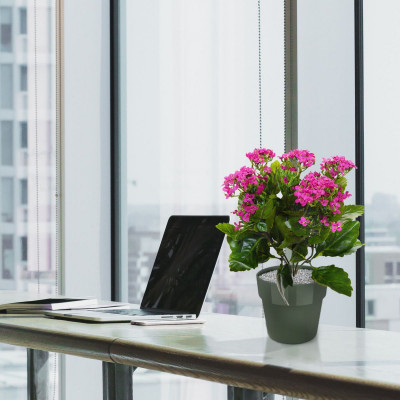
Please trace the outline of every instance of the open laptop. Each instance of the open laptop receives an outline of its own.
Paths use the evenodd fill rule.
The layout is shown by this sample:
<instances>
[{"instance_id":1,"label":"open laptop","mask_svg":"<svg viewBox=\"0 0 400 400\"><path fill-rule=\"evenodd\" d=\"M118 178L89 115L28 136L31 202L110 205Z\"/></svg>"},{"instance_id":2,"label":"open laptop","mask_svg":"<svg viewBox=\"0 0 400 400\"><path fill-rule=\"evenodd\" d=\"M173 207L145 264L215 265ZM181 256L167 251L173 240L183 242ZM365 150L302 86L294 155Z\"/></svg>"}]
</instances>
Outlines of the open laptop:
<instances>
[{"instance_id":1,"label":"open laptop","mask_svg":"<svg viewBox=\"0 0 400 400\"><path fill-rule=\"evenodd\" d=\"M168 221L146 288L141 304L140 309L129 307L101 310L51 311L44 314L49 316L70 319L75 319L99 322L116 322L143 319L194 319L198 317L204 301L224 237L224 234L215 227L218 223L229 222L229 216L171 216Z\"/></svg>"}]
</instances>

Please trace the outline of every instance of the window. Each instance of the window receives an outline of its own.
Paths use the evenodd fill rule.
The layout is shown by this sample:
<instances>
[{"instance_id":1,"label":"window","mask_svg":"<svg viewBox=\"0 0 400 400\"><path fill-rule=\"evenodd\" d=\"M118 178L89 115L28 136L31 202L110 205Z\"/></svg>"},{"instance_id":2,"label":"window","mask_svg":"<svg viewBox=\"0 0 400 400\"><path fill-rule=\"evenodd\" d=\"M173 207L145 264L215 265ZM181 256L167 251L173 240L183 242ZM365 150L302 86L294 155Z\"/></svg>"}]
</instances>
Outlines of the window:
<instances>
[{"instance_id":1,"label":"window","mask_svg":"<svg viewBox=\"0 0 400 400\"><path fill-rule=\"evenodd\" d=\"M13 178L9 178L3 177L1 180L1 212L2 222L10 223L14 221L14 183Z\"/></svg>"},{"instance_id":2,"label":"window","mask_svg":"<svg viewBox=\"0 0 400 400\"><path fill-rule=\"evenodd\" d=\"M20 122L20 147L24 149L28 147L28 127L27 122L23 121L24 122Z\"/></svg>"},{"instance_id":3,"label":"window","mask_svg":"<svg viewBox=\"0 0 400 400\"><path fill-rule=\"evenodd\" d=\"M13 142L13 121L1 121L0 127L1 143L1 166L12 166L13 164L14 147Z\"/></svg>"},{"instance_id":4,"label":"window","mask_svg":"<svg viewBox=\"0 0 400 400\"><path fill-rule=\"evenodd\" d=\"M28 82L27 81L27 66L25 65L21 65L20 68L20 91L27 91Z\"/></svg>"},{"instance_id":5,"label":"window","mask_svg":"<svg viewBox=\"0 0 400 400\"><path fill-rule=\"evenodd\" d=\"M19 9L20 27L20 34L27 34L27 12L26 8L21 8Z\"/></svg>"},{"instance_id":6,"label":"window","mask_svg":"<svg viewBox=\"0 0 400 400\"><path fill-rule=\"evenodd\" d=\"M2 250L1 248L2 254L2 269L1 267L2 275L2 279L10 280L14 278L14 254L13 235L2 235Z\"/></svg>"},{"instance_id":7,"label":"window","mask_svg":"<svg viewBox=\"0 0 400 400\"><path fill-rule=\"evenodd\" d=\"M28 183L27 179L21 179L20 182L20 199L21 205L27 205L28 203Z\"/></svg>"},{"instance_id":8,"label":"window","mask_svg":"<svg viewBox=\"0 0 400 400\"><path fill-rule=\"evenodd\" d=\"M55 244L55 183L56 175L54 138L52 144L48 143L48 131L42 127L51 124L53 138L56 136L55 121L56 117L55 106L55 40L49 41L48 36L55 37L55 0L46 1L44 6L40 2L23 0L19 1L0 1L1 6L5 4L10 6L0 8L0 216L0 290L37 291L37 281L40 280L40 295L54 294L56 257ZM0 388L0 399L23 400L26 396L26 353L24 349L0 345L0 358L6 361L0 365L0 374L2 381ZM28 148L28 122L37 128L35 132L36 140L30 143L29 155L33 161L37 155L40 165L37 172L34 162L28 163L28 151L20 151ZM37 79L31 85L28 81L28 65L33 69L29 73L35 74ZM33 187L32 202L28 197L28 187ZM48 153L53 153L52 164L40 161L50 159ZM37 218L40 222L40 235L37 229ZM28 253L28 241L33 246ZM53 185L46 184L51 177ZM47 98L52 95L52 102ZM39 255L35 252L40 249Z\"/></svg>"},{"instance_id":9,"label":"window","mask_svg":"<svg viewBox=\"0 0 400 400\"><path fill-rule=\"evenodd\" d=\"M122 147L121 158L122 182L128 182L122 189L122 209L127 211L121 216L123 241L126 245L122 252L125 279L121 291L127 294L123 301L140 302L169 216L173 214L228 214L235 209L233 202L226 200L221 188L224 176L240 168L245 161L245 153L259 146L257 4L242 0L222 1L187 0L183 2L158 0L150 2L120 1L123 30L119 33L122 48L121 71L126 71L126 80L121 82L122 124L125 128L121 133ZM262 38L264 63L262 67L262 83L264 92L263 117L268 126L264 131L263 145L282 155L284 144L284 93L283 2L263 1L262 16L263 23ZM230 273L227 263L229 249L224 241L203 310L245 315L261 315L261 303L256 290L248 290L250 285L256 286L255 273ZM204 383L204 399L226 397L226 389L216 390L210 398L210 383ZM147 389L156 391L160 380L156 373L150 373ZM183 384L182 379L170 378L179 385Z\"/></svg>"},{"instance_id":10,"label":"window","mask_svg":"<svg viewBox=\"0 0 400 400\"><path fill-rule=\"evenodd\" d=\"M375 309L375 319L367 321L366 328L397 330L399 316L397 306L400 296L400 189L394 182L398 182L398 159L400 115L398 111L398 95L400 91L400 78L398 72L400 68L400 51L398 44L400 37L400 27L398 23L400 16L400 2L393 0L364 0L364 57L365 125L365 197L366 207L365 218L366 230L375 233L375 237L366 235L365 256L371 266L371 278L366 286L366 297L373 297L386 306Z\"/></svg>"},{"instance_id":11,"label":"window","mask_svg":"<svg viewBox=\"0 0 400 400\"><path fill-rule=\"evenodd\" d=\"M28 238L25 236L20 238L21 248L21 261L27 261L28 259Z\"/></svg>"},{"instance_id":12,"label":"window","mask_svg":"<svg viewBox=\"0 0 400 400\"><path fill-rule=\"evenodd\" d=\"M12 11L11 7L0 7L0 52L12 52Z\"/></svg>"},{"instance_id":13,"label":"window","mask_svg":"<svg viewBox=\"0 0 400 400\"><path fill-rule=\"evenodd\" d=\"M375 314L375 300L367 300L366 303L366 316L374 316Z\"/></svg>"},{"instance_id":14,"label":"window","mask_svg":"<svg viewBox=\"0 0 400 400\"><path fill-rule=\"evenodd\" d=\"M14 104L13 83L13 66L10 64L1 64L0 67L0 107L4 109L12 109Z\"/></svg>"},{"instance_id":15,"label":"window","mask_svg":"<svg viewBox=\"0 0 400 400\"><path fill-rule=\"evenodd\" d=\"M322 159L338 155L355 162L356 153L354 144L355 118L354 93L355 89L354 44L354 1L330 1L308 0L297 2L298 13L297 18L298 93L298 148L311 150L317 157L316 166L317 170ZM332 291L328 290L321 313L321 323L355 326L356 306L356 297L339 296ZM356 255L343 256L334 259L335 266L342 268L348 273L354 288L356 283ZM345 204L355 203L355 171L346 176L348 180L347 190L353 195ZM314 266L328 265L333 260L320 257L313 262ZM338 313L337 310L347 310L343 313Z\"/></svg>"},{"instance_id":16,"label":"window","mask_svg":"<svg viewBox=\"0 0 400 400\"><path fill-rule=\"evenodd\" d=\"M385 262L385 275L388 277L392 277L394 272L393 269L393 262Z\"/></svg>"}]
</instances>

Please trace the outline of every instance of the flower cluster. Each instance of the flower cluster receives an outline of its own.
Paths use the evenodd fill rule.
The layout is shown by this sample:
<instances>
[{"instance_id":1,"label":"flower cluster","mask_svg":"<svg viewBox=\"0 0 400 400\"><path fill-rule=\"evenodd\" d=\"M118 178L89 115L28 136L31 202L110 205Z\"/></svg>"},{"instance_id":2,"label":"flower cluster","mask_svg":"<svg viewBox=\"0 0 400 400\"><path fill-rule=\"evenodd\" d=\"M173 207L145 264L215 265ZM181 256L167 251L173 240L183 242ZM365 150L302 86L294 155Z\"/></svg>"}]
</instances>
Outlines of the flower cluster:
<instances>
[{"instance_id":1,"label":"flower cluster","mask_svg":"<svg viewBox=\"0 0 400 400\"><path fill-rule=\"evenodd\" d=\"M340 174L344 175L351 171L353 168L357 168L353 162L345 159L345 157L340 156L336 156L328 159L323 158L323 162L320 165L322 171L333 178Z\"/></svg>"},{"instance_id":2,"label":"flower cluster","mask_svg":"<svg viewBox=\"0 0 400 400\"><path fill-rule=\"evenodd\" d=\"M284 170L289 170L292 172L300 172L305 169L315 164L315 155L307 150L302 150L296 149L286 153L279 157L282 162L281 168Z\"/></svg>"},{"instance_id":3,"label":"flower cluster","mask_svg":"<svg viewBox=\"0 0 400 400\"><path fill-rule=\"evenodd\" d=\"M255 171L251 168L243 166L240 170L234 173L229 175L224 178L223 190L226 194L226 198L232 197L238 189L242 189L247 192L249 185L256 185L258 182L255 175Z\"/></svg>"},{"instance_id":4,"label":"flower cluster","mask_svg":"<svg viewBox=\"0 0 400 400\"><path fill-rule=\"evenodd\" d=\"M282 194L295 200L285 201L286 207L291 207L291 211L303 211L298 223L311 229L320 229L321 226L330 227L332 232L340 231L342 227L335 214L340 214L345 200L351 196L349 192L344 190L344 183L337 179L349 172L352 168L356 168L353 162L347 160L343 157L337 156L323 160L321 164L321 172L311 172L301 179L301 174L308 168L315 164L315 155L307 150L293 150L279 157L280 161L280 168L274 170L267 164L275 158L275 153L269 149L257 149L246 154L251 163L252 167L244 166L236 172L225 177L223 188L226 198L237 196L239 198L238 207L233 213L239 217L240 221L234 224L236 230L241 229L243 225L252 221L252 217L256 212L272 194L277 194L276 190L283 190ZM280 185L276 182L282 182L287 186Z\"/></svg>"},{"instance_id":5,"label":"flower cluster","mask_svg":"<svg viewBox=\"0 0 400 400\"><path fill-rule=\"evenodd\" d=\"M300 204L304 207L307 205L315 206L317 201L324 207L328 204L329 198L334 190L338 185L331 179L317 172L310 172L300 183L300 184L294 187L295 190L294 195L296 198L295 202Z\"/></svg>"},{"instance_id":6,"label":"flower cluster","mask_svg":"<svg viewBox=\"0 0 400 400\"><path fill-rule=\"evenodd\" d=\"M275 153L272 150L268 149L255 149L254 151L246 154L246 157L251 161L255 163L255 164L266 163L270 161L275 157Z\"/></svg>"},{"instance_id":7,"label":"flower cluster","mask_svg":"<svg viewBox=\"0 0 400 400\"><path fill-rule=\"evenodd\" d=\"M251 215L255 213L258 208L258 207L254 202L255 195L246 193L245 196L242 201L241 205L233 213L237 215L241 218L241 220L245 222L249 222L250 218Z\"/></svg>"}]
</instances>

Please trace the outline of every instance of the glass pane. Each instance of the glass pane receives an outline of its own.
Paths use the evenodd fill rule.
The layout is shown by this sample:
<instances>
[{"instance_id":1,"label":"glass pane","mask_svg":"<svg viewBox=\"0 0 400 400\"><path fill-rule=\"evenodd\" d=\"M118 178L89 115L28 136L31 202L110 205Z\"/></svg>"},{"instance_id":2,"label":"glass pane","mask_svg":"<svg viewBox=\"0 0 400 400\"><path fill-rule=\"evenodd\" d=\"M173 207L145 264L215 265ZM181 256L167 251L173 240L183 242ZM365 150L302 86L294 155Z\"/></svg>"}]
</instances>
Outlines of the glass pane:
<instances>
[{"instance_id":1,"label":"glass pane","mask_svg":"<svg viewBox=\"0 0 400 400\"><path fill-rule=\"evenodd\" d=\"M398 279L400 260L400 191L398 183L398 149L400 145L400 116L398 109L400 86L400 50L398 46L400 38L400 27L398 23L400 16L400 3L395 0L384 0L377 2L370 0L364 0L364 59L365 91L365 175L366 209L365 217L366 225L366 260L368 267L368 283L366 287L366 302L376 299L375 314L367 317L366 326L370 328L400 331L400 311L398 307L400 300L400 283Z\"/></svg>"},{"instance_id":2,"label":"glass pane","mask_svg":"<svg viewBox=\"0 0 400 400\"><path fill-rule=\"evenodd\" d=\"M21 122L20 123L20 147L23 148L27 148L28 146L28 141L27 122L25 121Z\"/></svg>"},{"instance_id":3,"label":"glass pane","mask_svg":"<svg viewBox=\"0 0 400 400\"><path fill-rule=\"evenodd\" d=\"M14 252L13 235L2 235L2 279L13 279L14 275Z\"/></svg>"},{"instance_id":4,"label":"glass pane","mask_svg":"<svg viewBox=\"0 0 400 400\"><path fill-rule=\"evenodd\" d=\"M28 82L27 81L27 67L26 65L22 65L21 67L20 65L20 91L27 91Z\"/></svg>"},{"instance_id":5,"label":"glass pane","mask_svg":"<svg viewBox=\"0 0 400 400\"><path fill-rule=\"evenodd\" d=\"M299 148L312 151L316 156L315 170L319 170L319 165L323 159L339 155L355 162L355 145L354 64L354 2L331 0L323 1L317 0L297 1L298 12L298 96ZM351 298L328 289L322 309L321 323L355 326L356 305L354 291ZM355 255L331 258L320 257L313 261L314 266L335 265L348 271L354 289L356 284L355 263ZM353 195L344 204L355 203L355 171L347 175L348 185L346 189Z\"/></svg>"},{"instance_id":6,"label":"glass pane","mask_svg":"<svg viewBox=\"0 0 400 400\"><path fill-rule=\"evenodd\" d=\"M3 109L12 109L14 101L13 84L13 64L1 64L0 67L0 107Z\"/></svg>"},{"instance_id":7,"label":"glass pane","mask_svg":"<svg viewBox=\"0 0 400 400\"><path fill-rule=\"evenodd\" d=\"M226 200L221 187L224 177L246 164L245 153L259 147L258 48L257 4L243 0L131 0L122 2L122 23L121 40L123 55L121 64L122 120L123 163L123 209L127 211L120 218L126 225L123 235L126 242L123 254L128 266L124 300L140 304L168 217L174 214L228 214L235 209L235 202ZM262 75L264 131L262 145L283 154L284 136L284 50L283 3L269 0L262 2ZM228 246L224 242L215 270L203 311L262 316L261 302L257 294L255 272L235 273L229 271L227 260L229 253ZM226 398L226 389L212 391L208 383L200 385L202 398ZM162 378L156 373L149 373L140 378L155 390L160 387ZM172 379L180 388L182 379ZM181 398L179 393L166 398Z\"/></svg>"},{"instance_id":8,"label":"glass pane","mask_svg":"<svg viewBox=\"0 0 400 400\"><path fill-rule=\"evenodd\" d=\"M5 53L12 52L12 7L0 7L0 51Z\"/></svg>"},{"instance_id":9,"label":"glass pane","mask_svg":"<svg viewBox=\"0 0 400 400\"><path fill-rule=\"evenodd\" d=\"M26 34L27 32L27 12L26 8L21 8L19 9L20 27L20 34Z\"/></svg>"},{"instance_id":10,"label":"glass pane","mask_svg":"<svg viewBox=\"0 0 400 400\"><path fill-rule=\"evenodd\" d=\"M13 128L13 121L1 121L0 125L1 145L1 166L12 166L13 164L14 147Z\"/></svg>"},{"instance_id":11,"label":"glass pane","mask_svg":"<svg viewBox=\"0 0 400 400\"><path fill-rule=\"evenodd\" d=\"M1 221L4 223L12 223L14 220L14 179L8 177L6 178L1 178L1 214L2 216Z\"/></svg>"},{"instance_id":12,"label":"glass pane","mask_svg":"<svg viewBox=\"0 0 400 400\"><path fill-rule=\"evenodd\" d=\"M0 189L0 254L0 290L38 291L38 277L40 281L40 295L48 295L55 292L55 267L56 263L55 240L55 150L54 146L56 133L55 124L55 53L54 42L48 37L55 37L55 0L20 1L0 0ZM22 400L27 398L26 363L26 349L0 344L0 374L1 378L0 391L0 399ZM36 228L39 219L40 229ZM36 5L36 24L34 7ZM39 174L38 180L36 174L37 170Z\"/></svg>"}]
</instances>

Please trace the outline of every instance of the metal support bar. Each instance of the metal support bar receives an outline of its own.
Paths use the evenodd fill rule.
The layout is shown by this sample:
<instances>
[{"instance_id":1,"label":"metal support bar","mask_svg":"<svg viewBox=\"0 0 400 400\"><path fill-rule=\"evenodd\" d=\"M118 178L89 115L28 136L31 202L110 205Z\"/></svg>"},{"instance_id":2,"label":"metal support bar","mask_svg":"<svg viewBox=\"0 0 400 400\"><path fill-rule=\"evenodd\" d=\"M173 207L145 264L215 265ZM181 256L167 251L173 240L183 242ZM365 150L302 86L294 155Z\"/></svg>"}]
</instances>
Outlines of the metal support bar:
<instances>
[{"instance_id":1,"label":"metal support bar","mask_svg":"<svg viewBox=\"0 0 400 400\"><path fill-rule=\"evenodd\" d=\"M285 152L298 148L298 91L297 68L297 0L284 0L284 50L285 100Z\"/></svg>"},{"instance_id":2,"label":"metal support bar","mask_svg":"<svg viewBox=\"0 0 400 400\"><path fill-rule=\"evenodd\" d=\"M27 387L28 391L28 400L49 400L51 388L50 381L50 372L49 352L39 350L27 349L27 369L28 383Z\"/></svg>"},{"instance_id":3,"label":"metal support bar","mask_svg":"<svg viewBox=\"0 0 400 400\"><path fill-rule=\"evenodd\" d=\"M133 390L132 375L136 368L131 366L126 366L126 365L103 362L103 400L133 400Z\"/></svg>"},{"instance_id":4,"label":"metal support bar","mask_svg":"<svg viewBox=\"0 0 400 400\"><path fill-rule=\"evenodd\" d=\"M358 168L356 171L356 204L361 205L365 205L365 198L364 173L365 169L364 160L364 82L363 39L363 0L354 0L355 30L355 129L355 138L356 164ZM356 252L356 326L361 328L365 327L365 248L364 246ZM359 218L360 224L360 231L359 240L365 244L365 219L364 215Z\"/></svg>"},{"instance_id":5,"label":"metal support bar","mask_svg":"<svg viewBox=\"0 0 400 400\"><path fill-rule=\"evenodd\" d=\"M240 388L232 386L228 386L227 389L227 399L230 400L274 400L274 394L270 394L252 390L248 389Z\"/></svg>"}]
</instances>

